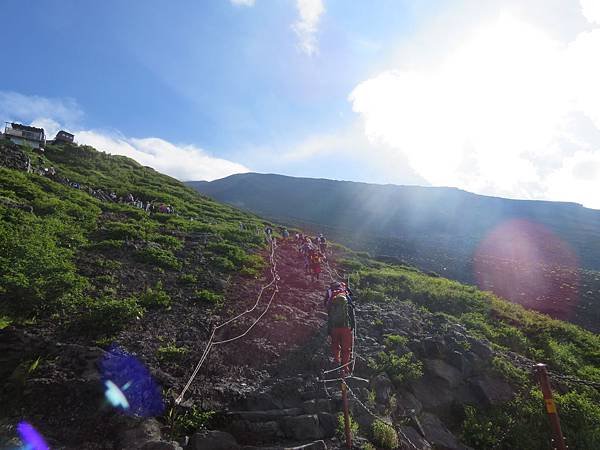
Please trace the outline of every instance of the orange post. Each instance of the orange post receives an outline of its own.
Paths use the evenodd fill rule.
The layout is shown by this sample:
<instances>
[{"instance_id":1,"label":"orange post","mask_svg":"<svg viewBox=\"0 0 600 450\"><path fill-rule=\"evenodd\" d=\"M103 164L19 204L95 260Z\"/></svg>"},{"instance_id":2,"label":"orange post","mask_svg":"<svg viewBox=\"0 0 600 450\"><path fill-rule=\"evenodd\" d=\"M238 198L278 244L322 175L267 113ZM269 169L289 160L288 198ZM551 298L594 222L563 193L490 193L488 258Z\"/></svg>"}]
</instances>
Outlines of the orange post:
<instances>
[{"instance_id":1,"label":"orange post","mask_svg":"<svg viewBox=\"0 0 600 450\"><path fill-rule=\"evenodd\" d=\"M351 433L349 412L347 392L347 386L343 380L341 386L342 393L342 397L344 413L344 423L345 429L346 445L348 449L352 449L352 437Z\"/></svg>"},{"instance_id":2,"label":"orange post","mask_svg":"<svg viewBox=\"0 0 600 450\"><path fill-rule=\"evenodd\" d=\"M546 409L549 418L553 433L552 446L553 450L567 450L562 432L559 417L553 397L549 379L547 369L545 364L537 364L534 369L539 381L543 395Z\"/></svg>"}]
</instances>

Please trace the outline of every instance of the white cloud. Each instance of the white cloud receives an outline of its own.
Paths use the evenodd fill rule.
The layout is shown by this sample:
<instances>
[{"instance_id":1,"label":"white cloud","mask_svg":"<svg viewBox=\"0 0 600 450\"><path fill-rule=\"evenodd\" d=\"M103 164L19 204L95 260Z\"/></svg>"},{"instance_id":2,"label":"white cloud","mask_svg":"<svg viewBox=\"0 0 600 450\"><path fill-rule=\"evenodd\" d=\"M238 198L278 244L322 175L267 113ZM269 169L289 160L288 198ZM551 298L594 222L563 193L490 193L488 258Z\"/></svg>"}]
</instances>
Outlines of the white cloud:
<instances>
[{"instance_id":1,"label":"white cloud","mask_svg":"<svg viewBox=\"0 0 600 450\"><path fill-rule=\"evenodd\" d=\"M231 3L236 6L245 6L249 7L254 6L255 2L255 0L230 0Z\"/></svg>"},{"instance_id":2,"label":"white cloud","mask_svg":"<svg viewBox=\"0 0 600 450\"><path fill-rule=\"evenodd\" d=\"M383 143L405 154L414 170L432 184L456 186L480 193L522 198L544 198L577 201L600 209L600 199L588 193L600 190L600 177L576 179L574 154L593 160L600 155L600 139L592 134L584 135L577 131L584 119L600 130L600 44L600 29L582 30L571 40L559 39L540 25L532 23L522 11L479 16L442 55L437 48L440 36L433 30L423 30L432 35L430 61L424 62L422 46L418 54L404 53L404 64L395 69L386 71L359 84L349 96L353 110L362 117L366 134L372 142Z\"/></svg>"},{"instance_id":3,"label":"white cloud","mask_svg":"<svg viewBox=\"0 0 600 450\"><path fill-rule=\"evenodd\" d=\"M9 91L0 91L0 117L7 121L27 121L33 118L44 117L50 117L54 120L64 124L77 124L83 117L83 112L75 100L67 98L50 98L38 96L31 96Z\"/></svg>"},{"instance_id":4,"label":"white cloud","mask_svg":"<svg viewBox=\"0 0 600 450\"><path fill-rule=\"evenodd\" d=\"M240 164L212 156L201 149L191 145L179 146L162 139L153 137L139 139L113 135L92 130L76 132L76 139L78 143L90 145L97 149L108 153L127 156L146 166L149 166L160 172L170 175L181 180L205 180L209 181L227 176L236 173L244 173L250 170Z\"/></svg>"},{"instance_id":5,"label":"white cloud","mask_svg":"<svg viewBox=\"0 0 600 450\"><path fill-rule=\"evenodd\" d=\"M600 24L600 1L596 0L580 0L583 15L587 18L590 22Z\"/></svg>"},{"instance_id":6,"label":"white cloud","mask_svg":"<svg viewBox=\"0 0 600 450\"><path fill-rule=\"evenodd\" d=\"M161 172L182 180L213 180L237 173L249 172L249 169L242 165L231 161L213 156L201 149L192 145L177 145L156 137L140 138L132 138L113 133L95 130L87 130L78 123L84 114L74 100L49 98L37 96L28 96L17 93L0 91L0 116L7 120L13 120L44 128L47 138L53 138L59 129L65 129L75 134L75 139L78 143L90 145L101 151L130 157L143 165L149 166Z\"/></svg>"},{"instance_id":7,"label":"white cloud","mask_svg":"<svg viewBox=\"0 0 600 450\"><path fill-rule=\"evenodd\" d=\"M296 0L296 6L299 17L292 27L299 39L299 48L310 57L318 52L318 45L317 38L318 26L321 16L325 11L324 5L322 0Z\"/></svg>"}]
</instances>

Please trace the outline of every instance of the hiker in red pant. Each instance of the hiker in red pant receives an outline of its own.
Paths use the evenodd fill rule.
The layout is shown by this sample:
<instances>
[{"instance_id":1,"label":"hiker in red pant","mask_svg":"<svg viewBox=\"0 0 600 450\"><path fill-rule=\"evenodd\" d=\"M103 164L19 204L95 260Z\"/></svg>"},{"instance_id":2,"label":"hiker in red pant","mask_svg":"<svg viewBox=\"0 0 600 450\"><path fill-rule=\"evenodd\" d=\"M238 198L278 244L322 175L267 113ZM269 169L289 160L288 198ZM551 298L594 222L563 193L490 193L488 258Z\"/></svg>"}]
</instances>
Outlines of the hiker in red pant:
<instances>
[{"instance_id":1,"label":"hiker in red pant","mask_svg":"<svg viewBox=\"0 0 600 450\"><path fill-rule=\"evenodd\" d=\"M315 249L310 253L309 258L309 272L311 277L311 281L314 282L319 279L321 271L321 255L318 250Z\"/></svg>"},{"instance_id":2,"label":"hiker in red pant","mask_svg":"<svg viewBox=\"0 0 600 450\"><path fill-rule=\"evenodd\" d=\"M331 338L331 345L332 355L337 366L342 366L341 371L342 376L347 376L350 372L350 361L352 352L353 338L353 332L355 325L355 318L354 307L348 296L341 292L331 298L326 304L328 315L328 331Z\"/></svg>"}]
</instances>

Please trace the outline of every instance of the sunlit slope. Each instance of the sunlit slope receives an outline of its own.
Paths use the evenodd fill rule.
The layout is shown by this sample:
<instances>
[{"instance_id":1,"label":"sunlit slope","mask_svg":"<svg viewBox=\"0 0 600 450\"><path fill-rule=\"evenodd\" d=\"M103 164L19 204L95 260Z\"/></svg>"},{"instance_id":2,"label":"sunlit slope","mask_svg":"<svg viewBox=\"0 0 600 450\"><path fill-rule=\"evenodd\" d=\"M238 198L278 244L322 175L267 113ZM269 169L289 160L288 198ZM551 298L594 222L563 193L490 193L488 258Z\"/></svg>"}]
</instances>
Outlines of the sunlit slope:
<instances>
[{"instance_id":1,"label":"sunlit slope","mask_svg":"<svg viewBox=\"0 0 600 450\"><path fill-rule=\"evenodd\" d=\"M101 336L110 335L144 312L144 295L166 292L171 298L189 290L185 280L194 281L194 286L218 292L219 279L242 269L252 276L263 262L251 254L263 245L263 238L256 233L255 225L260 223L255 217L205 198L176 180L125 157L108 155L86 146L67 145L59 146L48 145L43 156L1 141L1 152L29 152L34 174L0 167L0 282L2 299L0 313L7 322L46 318L56 313L55 324L65 322L73 326L94 325L87 332ZM156 210L153 214L124 200L130 195L145 205L150 201ZM44 169L54 168L56 176L41 176ZM173 209L171 214L159 212L162 204ZM246 222L248 230L239 230L239 222ZM110 200L111 193L117 201Z\"/></svg>"}]
</instances>

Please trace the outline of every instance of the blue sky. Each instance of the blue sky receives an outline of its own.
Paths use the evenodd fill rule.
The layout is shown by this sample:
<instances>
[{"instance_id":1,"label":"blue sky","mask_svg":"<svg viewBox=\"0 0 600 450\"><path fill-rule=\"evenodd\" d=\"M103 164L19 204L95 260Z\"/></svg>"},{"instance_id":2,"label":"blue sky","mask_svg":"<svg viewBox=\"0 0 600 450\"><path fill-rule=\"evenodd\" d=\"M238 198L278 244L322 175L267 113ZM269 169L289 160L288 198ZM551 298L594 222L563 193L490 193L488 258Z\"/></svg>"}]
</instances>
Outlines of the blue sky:
<instances>
[{"instance_id":1,"label":"blue sky","mask_svg":"<svg viewBox=\"0 0 600 450\"><path fill-rule=\"evenodd\" d=\"M597 11L590 1L551 0L551 6L540 0L494 2L490 0L380 0L352 2L344 0L310 0L110 1L42 0L34 2L4 0L2 38L5 69L0 71L0 119L42 124L49 130L61 126L77 132L79 140L111 152L127 154L182 179L213 178L244 170L401 184L452 185L482 193L523 198L544 198L591 203L584 193L596 185L599 173L577 169L598 165L600 118L596 107L580 100L591 92L575 92L569 86L584 82L569 75L551 82L561 84L556 114L526 132L511 118L520 109L535 117L544 92L535 92L524 107L504 104L510 92L529 93L558 61L587 60L598 44ZM512 70L528 58L519 48L535 53L556 52L526 68L523 80L511 78ZM472 72L492 79L487 89L473 92L464 82ZM489 124L505 122L517 142L499 138L499 129ZM480 100L490 89L501 93L482 105ZM576 190L555 188L563 183L571 185L581 171ZM585 69L595 74L599 68L587 65ZM516 150L499 157L509 145ZM495 70L487 73L478 61ZM577 117L576 126L562 130ZM503 59L508 50L517 56Z\"/></svg>"}]
</instances>

